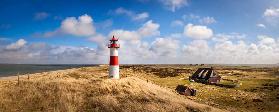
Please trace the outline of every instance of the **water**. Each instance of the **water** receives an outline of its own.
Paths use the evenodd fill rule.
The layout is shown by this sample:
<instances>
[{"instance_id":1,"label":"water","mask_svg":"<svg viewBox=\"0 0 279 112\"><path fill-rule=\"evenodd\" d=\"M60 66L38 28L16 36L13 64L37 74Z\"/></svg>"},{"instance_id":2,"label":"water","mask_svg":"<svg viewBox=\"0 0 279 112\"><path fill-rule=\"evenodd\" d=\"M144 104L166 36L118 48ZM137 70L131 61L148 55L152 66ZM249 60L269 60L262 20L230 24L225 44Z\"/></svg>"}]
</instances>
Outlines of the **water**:
<instances>
[{"instance_id":1,"label":"water","mask_svg":"<svg viewBox=\"0 0 279 112\"><path fill-rule=\"evenodd\" d=\"M93 66L97 66L95 65L71 65L67 64L55 65L44 65L28 64L0 64L0 77L11 76L19 74L17 73L21 74L34 73L50 71L56 70L60 70L74 68L82 67Z\"/></svg>"}]
</instances>

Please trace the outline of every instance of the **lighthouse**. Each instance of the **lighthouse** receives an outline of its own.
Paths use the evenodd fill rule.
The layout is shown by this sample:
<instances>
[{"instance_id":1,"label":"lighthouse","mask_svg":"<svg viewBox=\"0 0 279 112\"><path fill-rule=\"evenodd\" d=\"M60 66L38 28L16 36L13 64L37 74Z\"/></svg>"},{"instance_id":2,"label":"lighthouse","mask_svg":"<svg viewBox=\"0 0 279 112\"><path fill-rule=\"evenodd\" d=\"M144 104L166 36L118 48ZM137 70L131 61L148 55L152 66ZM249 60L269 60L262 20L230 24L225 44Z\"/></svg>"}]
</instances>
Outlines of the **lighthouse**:
<instances>
[{"instance_id":1,"label":"lighthouse","mask_svg":"<svg viewBox=\"0 0 279 112\"><path fill-rule=\"evenodd\" d=\"M118 43L118 38L116 38L113 36L109 43L108 48L110 48L110 60L109 65L110 63L109 68L109 78L115 79L119 79L120 78L119 74L119 70L118 55L118 49L120 46Z\"/></svg>"}]
</instances>

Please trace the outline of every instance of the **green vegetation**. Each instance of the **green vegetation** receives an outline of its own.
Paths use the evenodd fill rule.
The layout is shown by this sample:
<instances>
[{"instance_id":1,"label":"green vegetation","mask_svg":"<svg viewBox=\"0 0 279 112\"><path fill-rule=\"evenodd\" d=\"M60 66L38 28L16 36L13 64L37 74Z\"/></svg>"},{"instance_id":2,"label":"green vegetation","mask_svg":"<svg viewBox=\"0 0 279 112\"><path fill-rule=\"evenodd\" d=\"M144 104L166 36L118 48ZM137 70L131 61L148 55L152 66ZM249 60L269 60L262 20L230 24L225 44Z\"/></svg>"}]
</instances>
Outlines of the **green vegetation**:
<instances>
[{"instance_id":1,"label":"green vegetation","mask_svg":"<svg viewBox=\"0 0 279 112\"><path fill-rule=\"evenodd\" d=\"M149 65L150 66L141 67L141 70L133 69L135 67L128 66L124 66L124 68L134 70L134 74L138 74L143 71L140 76L152 81L157 84L174 90L176 86L182 84L198 90L197 96L194 97L190 96L187 97L195 101L231 111L275 111L279 110L279 74L276 72L279 70L278 67L263 67L237 66L214 66L215 72L222 76L222 79L220 83L215 85L207 85L199 83L193 82L188 82L188 77L193 74L198 67L205 67L203 66L192 66L170 65L156 65L156 70L152 71L160 71L161 68L169 67L169 71L175 71L185 69L184 72L175 73L179 75L173 76L172 74L168 75L165 73L163 78L151 72L144 72L153 66Z\"/></svg>"},{"instance_id":2,"label":"green vegetation","mask_svg":"<svg viewBox=\"0 0 279 112\"><path fill-rule=\"evenodd\" d=\"M0 111L88 111L176 111L221 111L214 109L218 108L230 111L279 111L279 67L273 67L225 66L215 65L213 66L215 70L222 78L219 84L209 85L189 81L188 77L194 73L198 68L203 66L173 65L126 65L121 67L120 73L122 78L119 80L113 80L107 79L108 66L90 67L84 67L76 69L61 70L50 72L31 74L29 80L26 76L20 76L20 82L17 81L17 77L0 80ZM175 90L177 85L185 85L197 90L197 96L188 96L178 95ZM213 106L210 107L205 105Z\"/></svg>"}]
</instances>

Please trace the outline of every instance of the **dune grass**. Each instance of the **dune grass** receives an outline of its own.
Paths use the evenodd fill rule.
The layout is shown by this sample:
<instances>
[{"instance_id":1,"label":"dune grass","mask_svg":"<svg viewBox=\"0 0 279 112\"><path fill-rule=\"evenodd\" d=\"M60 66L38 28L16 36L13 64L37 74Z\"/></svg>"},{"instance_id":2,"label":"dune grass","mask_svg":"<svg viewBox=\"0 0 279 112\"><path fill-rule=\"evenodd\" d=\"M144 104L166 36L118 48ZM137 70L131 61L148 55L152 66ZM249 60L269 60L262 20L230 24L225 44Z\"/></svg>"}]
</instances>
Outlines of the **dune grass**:
<instances>
[{"instance_id":1,"label":"dune grass","mask_svg":"<svg viewBox=\"0 0 279 112\"><path fill-rule=\"evenodd\" d=\"M235 66L231 67L219 66L214 67L217 73L221 75L222 79L219 85L207 85L193 82L189 82L188 77L195 72L195 70L201 66L169 65L128 65L120 67L120 73L122 78L119 80L113 80L107 79L107 66L95 67L84 67L76 69L61 70L50 72L46 72L34 74L30 74L30 79L28 80L27 75L21 76L19 84L16 77L4 79L0 80L0 111L226 111L224 110L235 111L275 111L279 110L279 69L275 67L271 68L267 68L239 67ZM178 95L174 90L177 85L185 85L197 90L197 96L187 96ZM221 108L221 110L215 108Z\"/></svg>"},{"instance_id":2,"label":"dune grass","mask_svg":"<svg viewBox=\"0 0 279 112\"><path fill-rule=\"evenodd\" d=\"M115 80L107 79L107 74L106 67L87 67L85 68L73 69L50 72L39 73L30 75L30 79L27 79L27 76L20 76L19 84L16 79L4 79L0 80L0 112L21 111L63 111L105 111L103 112L112 111L118 111L116 112L125 111L182 111L224 111L206 105L197 103L190 100L183 96L181 96L171 90L171 89L159 86L148 80L141 77L129 76L130 74L123 75L123 78L119 80Z\"/></svg>"},{"instance_id":3,"label":"dune grass","mask_svg":"<svg viewBox=\"0 0 279 112\"><path fill-rule=\"evenodd\" d=\"M145 78L157 84L174 90L177 85L185 85L195 89L197 89L197 96L194 97L188 96L188 98L197 102L213 106L218 108L225 109L231 111L279 111L279 73L278 75L279 67L268 67L270 68L262 67L234 66L214 66L215 72L216 72L223 77L219 85L207 85L188 81L188 77L196 70L200 67L205 67L203 66L188 66L186 65L182 66L174 65L170 66L166 65L156 66L156 70L152 71L160 71L161 68L169 67L170 71L176 71L178 68L181 72L181 69L185 69L184 72L177 74L179 75L174 76L169 72L165 72L171 75L164 74L163 78L159 76L148 71L150 66L141 67L142 70L138 70L131 67L125 67L123 68L134 70L135 73L138 73L137 75ZM139 75L139 72L144 72Z\"/></svg>"}]
</instances>

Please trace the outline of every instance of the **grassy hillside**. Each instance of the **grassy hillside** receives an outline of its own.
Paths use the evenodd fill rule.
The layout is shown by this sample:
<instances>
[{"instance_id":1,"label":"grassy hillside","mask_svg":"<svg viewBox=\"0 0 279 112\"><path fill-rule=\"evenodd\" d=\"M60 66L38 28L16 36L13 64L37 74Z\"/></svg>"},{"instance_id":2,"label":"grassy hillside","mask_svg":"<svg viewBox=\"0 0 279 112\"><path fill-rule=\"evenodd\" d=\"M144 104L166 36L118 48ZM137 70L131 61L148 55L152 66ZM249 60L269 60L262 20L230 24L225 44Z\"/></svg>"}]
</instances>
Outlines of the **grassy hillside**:
<instances>
[{"instance_id":1,"label":"grassy hillside","mask_svg":"<svg viewBox=\"0 0 279 112\"><path fill-rule=\"evenodd\" d=\"M189 82L188 77L194 73L198 68L202 67L206 67L208 65L200 66L174 65L129 65L121 67L124 75L131 76L137 75L135 76L146 79L158 85L169 88L173 90L175 89L177 85L185 85L197 89L197 96L188 96L188 98L194 101L212 106L218 108L239 112L239 111L250 112L266 111L271 112L278 112L279 108L279 67L267 67L259 66L261 67L241 66L234 66L212 65L217 73L223 77L219 85L209 85L198 83L193 82Z\"/></svg>"},{"instance_id":2,"label":"grassy hillside","mask_svg":"<svg viewBox=\"0 0 279 112\"><path fill-rule=\"evenodd\" d=\"M148 80L142 77L129 76L129 71L125 71L122 76L123 78L119 80L115 80L107 79L107 67L87 67L85 68L73 69L31 74L28 80L27 75L20 77L20 81L18 82L16 77L5 78L0 80L0 112L7 111L184 111L221 111L221 110L202 104L196 103L183 96L179 95L169 88L159 86Z\"/></svg>"}]
</instances>

